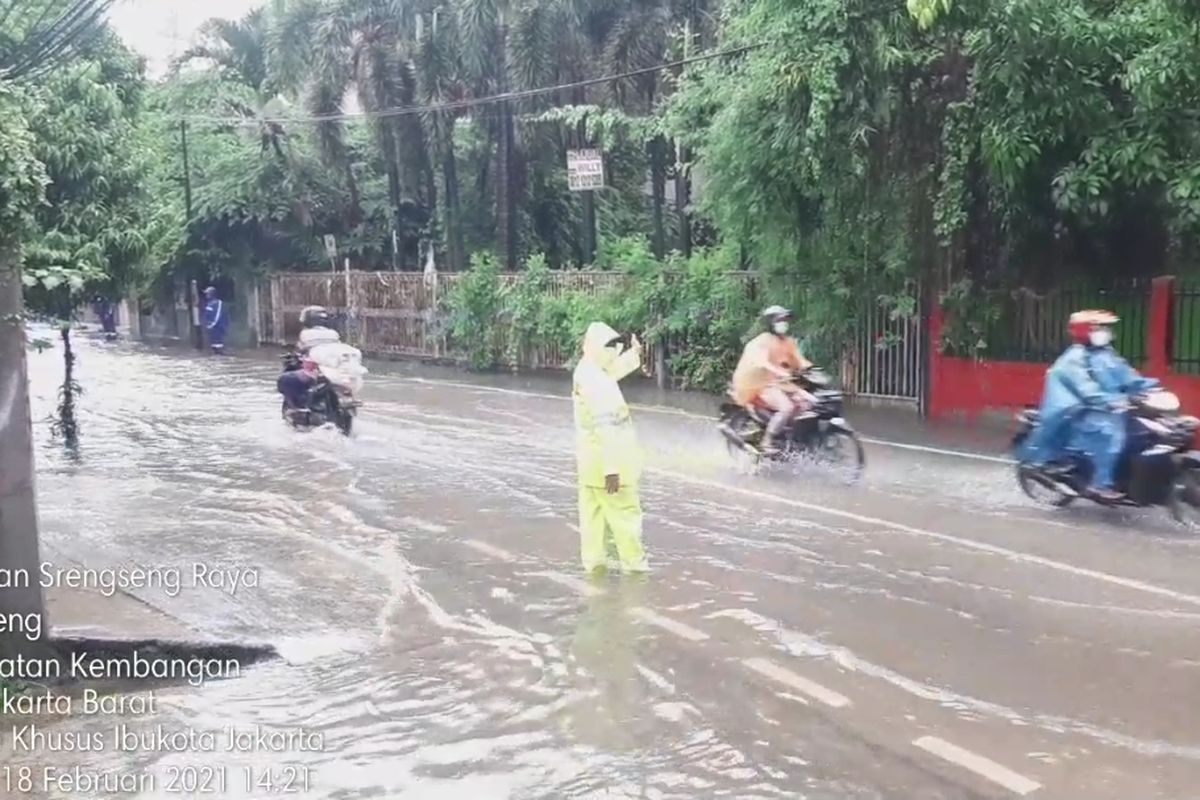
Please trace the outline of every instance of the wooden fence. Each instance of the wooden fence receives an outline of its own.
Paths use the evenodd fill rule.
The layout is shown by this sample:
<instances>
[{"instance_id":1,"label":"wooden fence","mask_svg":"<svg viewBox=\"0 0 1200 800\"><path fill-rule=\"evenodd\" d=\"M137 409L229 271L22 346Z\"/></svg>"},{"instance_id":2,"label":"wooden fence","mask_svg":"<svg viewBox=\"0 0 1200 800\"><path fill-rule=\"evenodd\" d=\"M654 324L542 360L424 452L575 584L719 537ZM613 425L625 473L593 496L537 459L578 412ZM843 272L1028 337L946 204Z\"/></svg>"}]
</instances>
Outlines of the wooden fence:
<instances>
[{"instance_id":1,"label":"wooden fence","mask_svg":"<svg viewBox=\"0 0 1200 800\"><path fill-rule=\"evenodd\" d=\"M439 360L461 360L466 356L463 348L456 346L451 335L448 300L455 284L462 278L462 273L426 275L418 273L351 272L347 273L276 273L269 276L260 291L260 340L281 345L296 341L300 330L299 314L306 306L321 305L338 318L345 340L369 353ZM629 277L620 273L589 271L552 272L546 292L553 298L569 293L599 294L622 286ZM517 354L511 367L560 369L568 367L575 354L552 345ZM497 346L502 362L511 362L505 326L500 325ZM520 278L520 274L503 274L500 285L511 288ZM656 363L656 354L647 352L647 365Z\"/></svg>"}]
</instances>

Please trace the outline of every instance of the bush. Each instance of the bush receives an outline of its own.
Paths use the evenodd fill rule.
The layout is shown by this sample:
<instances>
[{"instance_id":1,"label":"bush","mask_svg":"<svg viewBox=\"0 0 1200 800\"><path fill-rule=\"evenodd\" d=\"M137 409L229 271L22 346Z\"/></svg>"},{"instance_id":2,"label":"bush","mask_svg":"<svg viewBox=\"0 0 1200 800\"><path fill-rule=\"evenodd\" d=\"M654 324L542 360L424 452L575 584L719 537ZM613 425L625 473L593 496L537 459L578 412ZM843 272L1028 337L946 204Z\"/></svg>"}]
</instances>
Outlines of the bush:
<instances>
[{"instance_id":1,"label":"bush","mask_svg":"<svg viewBox=\"0 0 1200 800\"><path fill-rule=\"evenodd\" d=\"M498 264L490 253L477 253L472 256L470 268L455 285L450 293L451 333L456 343L465 347L470 367L477 370L493 369L499 363L498 333L498 318L504 306L505 297Z\"/></svg>"},{"instance_id":2,"label":"bush","mask_svg":"<svg viewBox=\"0 0 1200 800\"><path fill-rule=\"evenodd\" d=\"M471 268L451 292L452 333L467 355L472 369L491 369L501 362L500 342L505 340L504 360L512 365L533 366L538 351L555 347L574 355L589 323L600 320L619 330L635 332L644 342L667 345L669 368L680 387L719 391L728 382L747 338L752 334L757 313L748 279L731 272L737 255L726 249L699 250L689 258L675 257L662 261L654 257L647 239L636 237L603 241L598 250L596 268L626 275L623 285L596 294L583 291L552 292L553 275L541 253L531 256L514 284L505 289L496 260L487 254L474 256Z\"/></svg>"}]
</instances>

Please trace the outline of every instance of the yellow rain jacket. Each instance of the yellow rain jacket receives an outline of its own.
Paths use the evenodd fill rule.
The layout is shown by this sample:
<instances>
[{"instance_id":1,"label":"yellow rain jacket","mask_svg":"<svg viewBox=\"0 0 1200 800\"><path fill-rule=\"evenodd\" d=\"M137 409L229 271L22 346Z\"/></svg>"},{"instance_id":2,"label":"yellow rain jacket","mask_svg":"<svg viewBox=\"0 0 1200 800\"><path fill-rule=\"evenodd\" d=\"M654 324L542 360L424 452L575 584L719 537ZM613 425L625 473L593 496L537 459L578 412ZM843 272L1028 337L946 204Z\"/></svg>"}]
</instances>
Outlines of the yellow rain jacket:
<instances>
[{"instance_id":1,"label":"yellow rain jacket","mask_svg":"<svg viewBox=\"0 0 1200 800\"><path fill-rule=\"evenodd\" d=\"M641 480L642 458L628 406L617 383L640 366L640 354L628 350L618 356L615 349L604 346L619 334L605 323L591 323L585 336L582 357L573 374L573 393L577 446L577 462L580 485L591 487L604 487L606 474L618 474L622 485L634 486Z\"/></svg>"}]
</instances>

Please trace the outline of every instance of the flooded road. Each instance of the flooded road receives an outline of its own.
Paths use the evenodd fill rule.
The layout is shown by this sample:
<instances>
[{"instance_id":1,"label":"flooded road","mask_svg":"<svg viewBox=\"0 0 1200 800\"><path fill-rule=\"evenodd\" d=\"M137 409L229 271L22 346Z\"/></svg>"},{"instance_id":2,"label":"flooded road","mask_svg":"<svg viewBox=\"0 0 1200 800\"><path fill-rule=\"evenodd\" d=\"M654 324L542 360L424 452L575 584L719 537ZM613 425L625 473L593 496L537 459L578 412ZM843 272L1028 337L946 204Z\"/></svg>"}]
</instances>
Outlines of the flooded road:
<instances>
[{"instance_id":1,"label":"flooded road","mask_svg":"<svg viewBox=\"0 0 1200 800\"><path fill-rule=\"evenodd\" d=\"M1102 800L1200 797L1200 540L1180 534L1158 514L1111 515L1089 507L1048 514L1022 500L1004 463L874 444L864 484L850 488L819 474L745 476L733 469L711 421L676 411L634 408L650 467L643 492L651 576L586 582L578 571L570 404L562 384L526 385L372 364L355 437L290 431L280 421L269 360L196 358L185 354L87 342L80 345L82 461L66 460L39 425L39 494L45 558L94 566L233 569L254 577L237 588L139 589L135 595L208 636L271 642L285 659L248 668L240 679L156 690L154 712L122 717L69 717L46 730L86 732L123 724L147 746L121 751L10 753L6 764L154 776L134 797L200 796L200 788L179 791L180 773L198 767L223 777L219 796L240 797L291 793L317 798L979 798L1024 796ZM29 355L36 419L50 413L62 364L57 354ZM177 751L155 732L213 734L213 751ZM225 753L222 730L267 732Z\"/></svg>"}]
</instances>

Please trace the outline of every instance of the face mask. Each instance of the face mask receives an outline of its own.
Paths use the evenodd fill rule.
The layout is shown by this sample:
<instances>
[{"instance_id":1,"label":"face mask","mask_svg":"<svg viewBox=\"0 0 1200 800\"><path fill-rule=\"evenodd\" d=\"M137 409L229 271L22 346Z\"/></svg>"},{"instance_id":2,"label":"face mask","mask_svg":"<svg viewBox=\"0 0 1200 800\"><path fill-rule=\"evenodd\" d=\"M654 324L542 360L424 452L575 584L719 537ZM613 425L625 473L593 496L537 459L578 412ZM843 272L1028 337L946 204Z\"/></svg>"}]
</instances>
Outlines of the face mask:
<instances>
[{"instance_id":1,"label":"face mask","mask_svg":"<svg viewBox=\"0 0 1200 800\"><path fill-rule=\"evenodd\" d=\"M773 328L774 333L781 336L786 334L789 329L789 324L785 321L782 321L774 323Z\"/></svg>"},{"instance_id":2,"label":"face mask","mask_svg":"<svg viewBox=\"0 0 1200 800\"><path fill-rule=\"evenodd\" d=\"M1100 328L1091 332L1089 336L1090 342L1093 347L1102 348L1110 345L1113 337L1112 330L1105 328Z\"/></svg>"}]
</instances>

